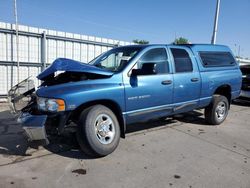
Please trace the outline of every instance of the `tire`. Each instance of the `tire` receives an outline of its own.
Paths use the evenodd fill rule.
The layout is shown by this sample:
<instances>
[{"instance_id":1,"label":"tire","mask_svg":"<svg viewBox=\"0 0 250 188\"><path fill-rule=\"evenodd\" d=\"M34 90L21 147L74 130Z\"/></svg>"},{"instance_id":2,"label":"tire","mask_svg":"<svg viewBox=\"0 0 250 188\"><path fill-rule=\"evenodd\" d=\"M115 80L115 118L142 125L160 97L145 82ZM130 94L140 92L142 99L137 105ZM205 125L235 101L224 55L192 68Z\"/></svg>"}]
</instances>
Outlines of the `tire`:
<instances>
[{"instance_id":1,"label":"tire","mask_svg":"<svg viewBox=\"0 0 250 188\"><path fill-rule=\"evenodd\" d=\"M77 139L79 144L82 151L89 156L94 157L102 157L107 155L111 153L115 150L119 143L120 137L120 127L117 119L114 113L108 108L102 105L95 105L86 109L81 113L79 123L78 121Z\"/></svg>"},{"instance_id":2,"label":"tire","mask_svg":"<svg viewBox=\"0 0 250 188\"><path fill-rule=\"evenodd\" d=\"M222 123L226 118L228 114L229 107L229 103L227 98L225 96L219 95L213 95L213 97L212 101L209 106L208 105L205 109L205 118L208 123L212 125L218 125Z\"/></svg>"}]
</instances>

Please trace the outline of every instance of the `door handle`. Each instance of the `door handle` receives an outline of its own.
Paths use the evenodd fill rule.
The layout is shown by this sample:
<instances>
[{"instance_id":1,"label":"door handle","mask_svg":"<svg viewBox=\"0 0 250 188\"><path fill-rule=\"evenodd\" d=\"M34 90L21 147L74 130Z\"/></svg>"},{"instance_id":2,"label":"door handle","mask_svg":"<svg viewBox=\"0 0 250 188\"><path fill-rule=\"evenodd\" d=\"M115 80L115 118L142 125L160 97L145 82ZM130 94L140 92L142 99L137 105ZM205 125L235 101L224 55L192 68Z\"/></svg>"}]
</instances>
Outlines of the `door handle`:
<instances>
[{"instance_id":1,"label":"door handle","mask_svg":"<svg viewBox=\"0 0 250 188\"><path fill-rule=\"evenodd\" d=\"M163 85L168 85L172 83L172 81L170 80L165 80L160 83Z\"/></svg>"},{"instance_id":2,"label":"door handle","mask_svg":"<svg viewBox=\"0 0 250 188\"><path fill-rule=\"evenodd\" d=\"M192 82L196 82L200 80L197 78L192 78L191 80Z\"/></svg>"}]
</instances>

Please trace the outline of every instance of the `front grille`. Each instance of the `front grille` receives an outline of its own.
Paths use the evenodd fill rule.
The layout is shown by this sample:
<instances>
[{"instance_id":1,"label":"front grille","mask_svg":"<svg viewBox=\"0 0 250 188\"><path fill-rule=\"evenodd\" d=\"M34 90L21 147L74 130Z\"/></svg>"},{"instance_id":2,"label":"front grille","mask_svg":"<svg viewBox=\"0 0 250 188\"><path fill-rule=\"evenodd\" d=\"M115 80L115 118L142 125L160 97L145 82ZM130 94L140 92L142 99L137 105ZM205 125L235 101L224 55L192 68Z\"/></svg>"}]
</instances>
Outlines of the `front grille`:
<instances>
[{"instance_id":1,"label":"front grille","mask_svg":"<svg viewBox=\"0 0 250 188\"><path fill-rule=\"evenodd\" d=\"M25 107L29 104L32 98L32 94L34 93L35 89L34 81L28 78L27 78L11 88L8 92L8 99L10 108L13 113L17 113L19 112Z\"/></svg>"}]
</instances>

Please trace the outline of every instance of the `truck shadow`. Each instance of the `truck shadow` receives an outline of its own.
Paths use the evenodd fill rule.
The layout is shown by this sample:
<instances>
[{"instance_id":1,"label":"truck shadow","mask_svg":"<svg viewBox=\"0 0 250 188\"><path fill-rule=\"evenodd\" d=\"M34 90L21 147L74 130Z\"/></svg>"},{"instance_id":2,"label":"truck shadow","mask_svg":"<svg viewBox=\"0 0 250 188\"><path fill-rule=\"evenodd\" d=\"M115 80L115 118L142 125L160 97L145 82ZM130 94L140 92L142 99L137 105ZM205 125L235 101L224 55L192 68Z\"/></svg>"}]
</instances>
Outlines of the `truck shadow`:
<instances>
[{"instance_id":1,"label":"truck shadow","mask_svg":"<svg viewBox=\"0 0 250 188\"><path fill-rule=\"evenodd\" d=\"M12 116L9 111L4 111L0 112L0 152L3 156L14 155L25 156L28 148L28 143L24 137L23 135L23 131L20 126L16 121L15 117Z\"/></svg>"},{"instance_id":2,"label":"truck shadow","mask_svg":"<svg viewBox=\"0 0 250 188\"><path fill-rule=\"evenodd\" d=\"M238 106L250 107L250 99L243 98L239 98L235 100L231 103Z\"/></svg>"},{"instance_id":3,"label":"truck shadow","mask_svg":"<svg viewBox=\"0 0 250 188\"><path fill-rule=\"evenodd\" d=\"M174 119L180 122L185 123L190 123L203 126L211 126L211 125L207 123L204 117L204 113L199 110L196 110L192 111L174 116Z\"/></svg>"},{"instance_id":4,"label":"truck shadow","mask_svg":"<svg viewBox=\"0 0 250 188\"><path fill-rule=\"evenodd\" d=\"M126 133L131 133L140 131L153 129L156 128L160 128L160 127L164 128L182 125L184 123L191 123L195 124L204 125L208 126L208 125L205 120L202 113L199 111L191 111L191 112L180 114L170 117L153 120L145 123L138 123L129 125L128 124Z\"/></svg>"},{"instance_id":5,"label":"truck shadow","mask_svg":"<svg viewBox=\"0 0 250 188\"><path fill-rule=\"evenodd\" d=\"M1 157L10 159L11 161L15 161L15 158L21 159L21 160L28 156L32 156L34 152L38 151L40 146L44 146L44 148L53 153L64 155L68 155L69 157L78 158L87 158L79 150L79 148L73 136L69 136L59 137L59 136L51 138L51 143L45 147L45 141L38 141L28 142L21 127L19 123L17 123L16 118L8 111L1 111L0 114L0 153ZM0 163L1 165L1 160Z\"/></svg>"},{"instance_id":6,"label":"truck shadow","mask_svg":"<svg viewBox=\"0 0 250 188\"><path fill-rule=\"evenodd\" d=\"M139 123L127 125L127 129L126 133L129 135L130 134L144 134L146 130L148 132L152 131L156 129L165 128L182 125L184 123L189 123L198 124L202 126L210 126L205 121L203 115L204 114L199 111L193 111L188 113L180 114L180 115L169 118L163 118L144 123ZM44 147L48 150L59 155L66 157L80 159L94 159L90 157L89 157L82 153L78 144L74 136L72 135L70 136L68 135L66 140L65 137L57 138L49 145ZM65 152L57 152L60 151L61 149L61 151L66 150Z\"/></svg>"},{"instance_id":7,"label":"truck shadow","mask_svg":"<svg viewBox=\"0 0 250 188\"><path fill-rule=\"evenodd\" d=\"M2 111L0 114L0 155L5 157L22 156L25 158L25 156L31 156L33 153L29 151L32 147L34 153L34 149L39 149L39 146L44 145L44 142L29 142L25 139L23 130L21 128L20 124L16 122L16 119L7 111ZM166 128L174 126L182 125L184 123L193 123L201 125L207 125L204 120L203 115L200 111L194 111L187 113L183 114L169 118L164 118L152 121L145 123L140 123L128 125L126 133L128 134L142 134L146 131L152 131L158 128ZM43 147L47 150L52 153L66 157L78 159L94 159L89 157L82 153L77 142L74 134L72 134L61 136L50 137L50 144Z\"/></svg>"}]
</instances>

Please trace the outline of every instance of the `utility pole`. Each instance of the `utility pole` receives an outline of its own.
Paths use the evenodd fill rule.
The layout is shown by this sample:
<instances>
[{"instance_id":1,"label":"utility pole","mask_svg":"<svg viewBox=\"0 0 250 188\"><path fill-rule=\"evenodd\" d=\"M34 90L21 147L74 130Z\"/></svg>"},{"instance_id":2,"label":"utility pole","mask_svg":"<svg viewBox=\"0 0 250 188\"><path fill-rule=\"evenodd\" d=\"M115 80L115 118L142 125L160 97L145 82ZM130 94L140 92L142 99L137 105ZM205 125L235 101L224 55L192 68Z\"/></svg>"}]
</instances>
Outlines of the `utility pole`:
<instances>
[{"instance_id":1,"label":"utility pole","mask_svg":"<svg viewBox=\"0 0 250 188\"><path fill-rule=\"evenodd\" d=\"M17 5L16 0L14 0L14 11L15 21L16 37L16 53L17 57L16 55L17 61L17 79L18 83L20 82L19 69L19 39L18 28L19 30L18 26L18 22L17 11Z\"/></svg>"},{"instance_id":2,"label":"utility pole","mask_svg":"<svg viewBox=\"0 0 250 188\"><path fill-rule=\"evenodd\" d=\"M212 37L211 44L216 44L217 31L218 25L219 10L220 8L220 0L217 0L216 10L214 22L213 34Z\"/></svg>"}]
</instances>

